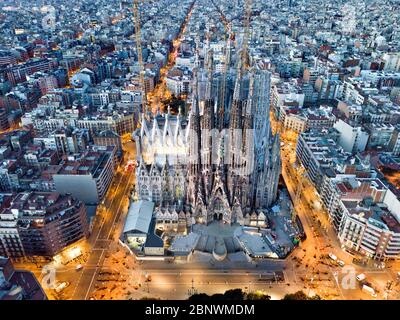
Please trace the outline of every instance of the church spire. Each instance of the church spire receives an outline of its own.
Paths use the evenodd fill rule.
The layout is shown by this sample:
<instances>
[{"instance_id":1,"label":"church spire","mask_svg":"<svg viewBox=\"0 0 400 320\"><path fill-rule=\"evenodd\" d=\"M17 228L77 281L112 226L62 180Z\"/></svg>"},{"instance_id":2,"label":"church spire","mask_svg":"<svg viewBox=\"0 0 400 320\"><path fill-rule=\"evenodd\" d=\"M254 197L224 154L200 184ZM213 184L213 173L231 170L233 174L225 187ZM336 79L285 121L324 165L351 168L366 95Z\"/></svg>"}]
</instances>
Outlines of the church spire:
<instances>
[{"instance_id":1,"label":"church spire","mask_svg":"<svg viewBox=\"0 0 400 320\"><path fill-rule=\"evenodd\" d=\"M213 71L213 51L214 50L210 49L207 54L208 55L207 64L207 78L206 93L206 97L205 95L206 100L211 100L212 98L212 89Z\"/></svg>"},{"instance_id":2,"label":"church spire","mask_svg":"<svg viewBox=\"0 0 400 320\"><path fill-rule=\"evenodd\" d=\"M195 67L193 71L192 94L192 104L189 116L189 120L187 134L187 141L189 145L189 151L187 164L188 174L188 184L186 194L187 205L193 210L196 204L196 200L200 181L198 178L200 174L200 143L201 145L200 136L200 119L198 95L198 73L199 69L198 48L198 41L196 41L196 48Z\"/></svg>"},{"instance_id":3,"label":"church spire","mask_svg":"<svg viewBox=\"0 0 400 320\"><path fill-rule=\"evenodd\" d=\"M253 110L253 106L254 84L254 75L251 71L249 74L250 79L249 80L249 88L248 97L246 102L243 122L242 143L242 149L245 153L251 151L246 148L250 148L252 144L251 144L249 140L254 134L253 129L254 131Z\"/></svg>"}]
</instances>

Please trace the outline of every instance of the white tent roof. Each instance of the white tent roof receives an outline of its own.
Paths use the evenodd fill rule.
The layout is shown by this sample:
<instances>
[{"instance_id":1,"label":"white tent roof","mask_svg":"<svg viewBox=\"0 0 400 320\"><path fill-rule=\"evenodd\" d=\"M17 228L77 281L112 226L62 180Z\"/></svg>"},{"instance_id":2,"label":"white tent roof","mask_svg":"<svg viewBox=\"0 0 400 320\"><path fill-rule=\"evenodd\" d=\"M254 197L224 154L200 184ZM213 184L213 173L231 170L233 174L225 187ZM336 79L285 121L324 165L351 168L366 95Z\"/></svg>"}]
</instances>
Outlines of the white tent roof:
<instances>
[{"instance_id":1,"label":"white tent roof","mask_svg":"<svg viewBox=\"0 0 400 320\"><path fill-rule=\"evenodd\" d=\"M141 200L130 204L123 232L124 233L133 231L137 231L143 233L148 233L149 228L151 221L154 209L154 202Z\"/></svg>"}]
</instances>

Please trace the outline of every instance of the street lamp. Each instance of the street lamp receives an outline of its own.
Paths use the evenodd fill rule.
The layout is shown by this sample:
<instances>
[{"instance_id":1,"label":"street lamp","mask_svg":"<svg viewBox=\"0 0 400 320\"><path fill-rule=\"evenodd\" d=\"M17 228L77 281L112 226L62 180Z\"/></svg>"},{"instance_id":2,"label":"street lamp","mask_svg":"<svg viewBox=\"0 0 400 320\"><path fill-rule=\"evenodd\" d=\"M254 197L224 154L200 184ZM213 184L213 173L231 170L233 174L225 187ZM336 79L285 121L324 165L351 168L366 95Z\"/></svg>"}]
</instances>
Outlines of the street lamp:
<instances>
[{"instance_id":1,"label":"street lamp","mask_svg":"<svg viewBox=\"0 0 400 320\"><path fill-rule=\"evenodd\" d=\"M310 283L308 293L308 297L310 294L311 286L313 282L314 278L314 276L312 275Z\"/></svg>"},{"instance_id":2,"label":"street lamp","mask_svg":"<svg viewBox=\"0 0 400 320\"><path fill-rule=\"evenodd\" d=\"M193 277L191 281L192 285L191 288L188 289L188 295L189 297L195 294L197 294L198 291L197 290L194 286L194 280Z\"/></svg>"}]
</instances>

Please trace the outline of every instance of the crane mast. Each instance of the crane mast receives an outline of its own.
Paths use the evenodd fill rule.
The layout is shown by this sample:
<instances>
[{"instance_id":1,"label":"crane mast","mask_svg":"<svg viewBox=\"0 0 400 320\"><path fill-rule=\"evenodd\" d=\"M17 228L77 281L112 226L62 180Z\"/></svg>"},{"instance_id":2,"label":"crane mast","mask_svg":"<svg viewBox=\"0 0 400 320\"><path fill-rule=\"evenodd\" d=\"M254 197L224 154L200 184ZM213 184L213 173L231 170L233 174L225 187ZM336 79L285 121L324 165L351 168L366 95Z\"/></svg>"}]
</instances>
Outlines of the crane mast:
<instances>
[{"instance_id":1,"label":"crane mast","mask_svg":"<svg viewBox=\"0 0 400 320\"><path fill-rule=\"evenodd\" d=\"M249 67L249 56L248 47L250 28L250 22L252 7L252 0L245 0L246 8L246 14L244 24L244 32L242 48L241 57L241 66L242 70L247 70Z\"/></svg>"},{"instance_id":2,"label":"crane mast","mask_svg":"<svg viewBox=\"0 0 400 320\"><path fill-rule=\"evenodd\" d=\"M141 32L140 21L139 4L139 0L133 0L133 11L135 31L135 39L138 59L139 67L139 81L140 89L142 92L142 111L146 117L147 115L147 100L145 86L145 72L143 60L141 41Z\"/></svg>"},{"instance_id":3,"label":"crane mast","mask_svg":"<svg viewBox=\"0 0 400 320\"><path fill-rule=\"evenodd\" d=\"M251 13L252 0L245 0L245 5L246 9L244 23L244 30L242 46L240 50L240 56L238 57L237 70L237 74L235 84L233 97L233 101L239 101L240 93L240 85L242 78L244 74L249 68L249 56L248 49L249 33Z\"/></svg>"}]
</instances>

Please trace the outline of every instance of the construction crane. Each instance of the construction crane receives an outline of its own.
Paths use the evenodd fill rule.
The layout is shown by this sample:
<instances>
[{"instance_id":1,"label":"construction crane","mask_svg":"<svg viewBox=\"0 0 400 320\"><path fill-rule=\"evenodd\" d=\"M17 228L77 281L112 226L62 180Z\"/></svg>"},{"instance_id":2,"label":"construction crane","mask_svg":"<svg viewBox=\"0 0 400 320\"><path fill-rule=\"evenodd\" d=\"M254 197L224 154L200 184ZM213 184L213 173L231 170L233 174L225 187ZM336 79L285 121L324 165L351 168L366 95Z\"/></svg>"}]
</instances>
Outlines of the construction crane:
<instances>
[{"instance_id":1,"label":"construction crane","mask_svg":"<svg viewBox=\"0 0 400 320\"><path fill-rule=\"evenodd\" d=\"M250 28L250 21L252 10L252 0L245 0L246 2L245 1L246 14L244 22L244 31L242 48L241 57L242 66L242 70L247 70L249 67L249 56L248 47Z\"/></svg>"},{"instance_id":2,"label":"construction crane","mask_svg":"<svg viewBox=\"0 0 400 320\"><path fill-rule=\"evenodd\" d=\"M240 87L240 83L244 74L249 68L249 56L248 49L249 33L250 23L252 0L245 0L245 5L246 9L244 23L243 27L244 27L242 47L239 51L240 55L239 55L236 68L237 68L237 77L236 77L234 93L233 100L239 100L240 93L238 90Z\"/></svg>"},{"instance_id":3,"label":"construction crane","mask_svg":"<svg viewBox=\"0 0 400 320\"><path fill-rule=\"evenodd\" d=\"M208 62L210 47L210 41L211 35L209 27L207 25L206 32L205 46L204 59L204 63L203 61L204 67L208 66L209 63Z\"/></svg>"},{"instance_id":4,"label":"construction crane","mask_svg":"<svg viewBox=\"0 0 400 320\"><path fill-rule=\"evenodd\" d=\"M147 118L147 99L145 85L145 71L143 61L141 38L140 16L139 9L139 0L133 0L133 11L135 31L135 39L138 59L139 67L139 83L140 89L142 93L142 111Z\"/></svg>"},{"instance_id":5,"label":"construction crane","mask_svg":"<svg viewBox=\"0 0 400 320\"><path fill-rule=\"evenodd\" d=\"M244 26L243 37L242 46L240 50L239 49L240 54L237 65L237 77L235 86L238 85L241 80L243 75L244 75L245 71L249 70L249 54L248 50L249 34L250 24L252 0L245 0L245 5L246 9L243 28ZM238 96L239 92L234 92L234 99L236 94ZM236 87L235 90L236 91Z\"/></svg>"}]
</instances>

